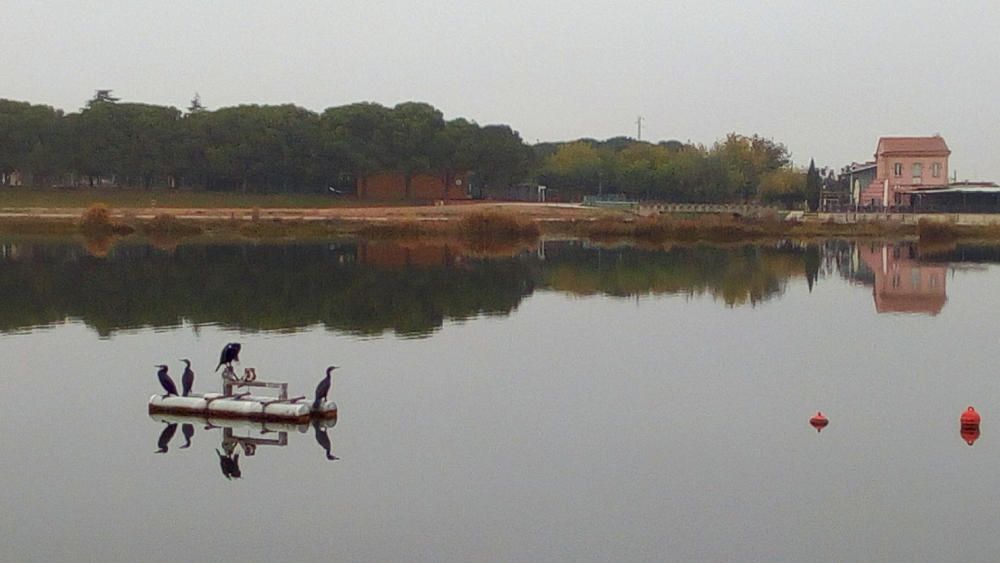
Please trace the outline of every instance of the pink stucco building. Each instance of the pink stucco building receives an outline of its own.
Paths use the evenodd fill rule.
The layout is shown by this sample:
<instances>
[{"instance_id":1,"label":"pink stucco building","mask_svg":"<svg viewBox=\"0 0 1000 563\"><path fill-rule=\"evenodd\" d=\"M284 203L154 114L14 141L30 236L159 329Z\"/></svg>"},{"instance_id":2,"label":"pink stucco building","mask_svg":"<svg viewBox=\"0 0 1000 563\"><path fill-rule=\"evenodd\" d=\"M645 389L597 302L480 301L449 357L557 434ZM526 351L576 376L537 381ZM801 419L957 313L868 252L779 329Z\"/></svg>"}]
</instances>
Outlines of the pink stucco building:
<instances>
[{"instance_id":1,"label":"pink stucco building","mask_svg":"<svg viewBox=\"0 0 1000 563\"><path fill-rule=\"evenodd\" d=\"M949 173L948 162L950 151L942 137L938 136L927 137L883 137L879 139L875 155L877 169L875 178L861 193L859 204L863 206L884 207L908 206L910 202L910 193L922 189L947 186Z\"/></svg>"}]
</instances>

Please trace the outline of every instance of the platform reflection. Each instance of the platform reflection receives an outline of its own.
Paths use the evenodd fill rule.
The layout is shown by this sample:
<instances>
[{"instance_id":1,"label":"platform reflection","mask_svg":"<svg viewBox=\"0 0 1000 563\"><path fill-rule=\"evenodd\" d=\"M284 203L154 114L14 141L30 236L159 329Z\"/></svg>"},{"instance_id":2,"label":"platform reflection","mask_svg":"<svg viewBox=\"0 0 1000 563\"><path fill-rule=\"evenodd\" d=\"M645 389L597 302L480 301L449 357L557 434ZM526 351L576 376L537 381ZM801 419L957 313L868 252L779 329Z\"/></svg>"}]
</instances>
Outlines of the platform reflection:
<instances>
[{"instance_id":1,"label":"platform reflection","mask_svg":"<svg viewBox=\"0 0 1000 563\"><path fill-rule=\"evenodd\" d=\"M212 418L159 413L148 415L151 420L164 425L156 440L156 454L166 454L171 452L170 445L180 425L184 442L177 450L190 448L194 440L197 427L210 436L219 430L212 441L218 440L219 447L213 448L223 475L227 480L240 479L244 475L240 463L257 455L259 448L281 448L289 446L289 435L312 433L326 460L333 461L341 459L332 453L333 446L328 431L336 425L337 419L314 419L311 423L297 424Z\"/></svg>"}]
</instances>

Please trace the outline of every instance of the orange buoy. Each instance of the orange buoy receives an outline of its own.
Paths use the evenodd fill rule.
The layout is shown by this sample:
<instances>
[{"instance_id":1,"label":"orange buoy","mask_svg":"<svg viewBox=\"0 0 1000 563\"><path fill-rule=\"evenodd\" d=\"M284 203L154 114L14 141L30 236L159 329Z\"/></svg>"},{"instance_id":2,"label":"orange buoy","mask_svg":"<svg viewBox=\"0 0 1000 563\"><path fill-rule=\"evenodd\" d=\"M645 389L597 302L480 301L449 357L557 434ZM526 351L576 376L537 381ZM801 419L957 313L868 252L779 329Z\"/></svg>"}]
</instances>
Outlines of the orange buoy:
<instances>
[{"instance_id":1,"label":"orange buoy","mask_svg":"<svg viewBox=\"0 0 1000 563\"><path fill-rule=\"evenodd\" d=\"M962 425L960 432L961 437L965 440L968 445L972 446L980 436L980 430L978 425Z\"/></svg>"},{"instance_id":2,"label":"orange buoy","mask_svg":"<svg viewBox=\"0 0 1000 563\"><path fill-rule=\"evenodd\" d=\"M962 427L979 427L981 420L980 414L971 406L969 406L966 411L962 413L960 419Z\"/></svg>"},{"instance_id":3,"label":"orange buoy","mask_svg":"<svg viewBox=\"0 0 1000 563\"><path fill-rule=\"evenodd\" d=\"M817 432L819 432L825 427L829 424L829 420L820 412L818 411L816 415L812 417L809 421L812 426L817 429Z\"/></svg>"}]
</instances>

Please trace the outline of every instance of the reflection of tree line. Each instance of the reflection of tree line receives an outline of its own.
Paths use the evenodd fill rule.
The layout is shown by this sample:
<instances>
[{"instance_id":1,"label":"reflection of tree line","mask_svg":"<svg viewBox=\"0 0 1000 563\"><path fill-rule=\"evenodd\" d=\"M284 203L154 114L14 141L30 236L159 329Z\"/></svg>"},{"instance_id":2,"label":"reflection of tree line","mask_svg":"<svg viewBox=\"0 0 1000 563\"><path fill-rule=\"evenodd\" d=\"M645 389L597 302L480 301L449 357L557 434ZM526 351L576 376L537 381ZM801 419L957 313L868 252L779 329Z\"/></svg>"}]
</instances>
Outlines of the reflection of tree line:
<instances>
[{"instance_id":1,"label":"reflection of tree line","mask_svg":"<svg viewBox=\"0 0 1000 563\"><path fill-rule=\"evenodd\" d=\"M707 294L730 305L754 304L780 294L790 277L805 277L812 285L822 264L820 247L787 244L725 248L698 246L655 251L632 248L596 248L573 242L549 242L541 252L525 253L515 258L489 259L465 257L447 245L372 243L325 245L183 245L170 253L145 246L116 246L103 259L90 256L80 247L68 244L7 244L0 247L0 330L16 330L78 317L105 335L115 330L144 326L174 326L182 321L228 325L251 330L279 330L322 324L328 328L362 334L376 334L389 330L405 335L425 334L439 327L445 319L465 319L481 314L508 314L537 287L579 294L629 296L652 293Z\"/></svg>"},{"instance_id":2,"label":"reflection of tree line","mask_svg":"<svg viewBox=\"0 0 1000 563\"><path fill-rule=\"evenodd\" d=\"M550 258L544 272L545 286L556 290L579 294L599 293L616 296L631 296L645 294L708 294L730 306L758 303L781 293L787 280L792 277L806 277L811 285L815 281L820 265L820 247L783 244L769 246L751 245L729 248L705 246L677 247L667 251L644 251L636 249L601 249L569 247L554 260Z\"/></svg>"},{"instance_id":3,"label":"reflection of tree line","mask_svg":"<svg viewBox=\"0 0 1000 563\"><path fill-rule=\"evenodd\" d=\"M329 328L371 335L390 329L402 334L421 334L440 326L445 318L467 318L482 313L509 313L532 289L526 263L517 260L485 261L429 267L410 266L385 268L359 262L356 244L341 246L313 245L260 246L240 245L181 246L170 254L144 246L117 246L104 258L95 258L73 245L35 245L18 247L0 263L0 291L5 304L0 311L0 330L12 330L61 321L66 318L80 318L103 334L119 329L142 326L173 326L184 320L196 323L216 323L254 330L276 330L322 323Z\"/></svg>"}]
</instances>

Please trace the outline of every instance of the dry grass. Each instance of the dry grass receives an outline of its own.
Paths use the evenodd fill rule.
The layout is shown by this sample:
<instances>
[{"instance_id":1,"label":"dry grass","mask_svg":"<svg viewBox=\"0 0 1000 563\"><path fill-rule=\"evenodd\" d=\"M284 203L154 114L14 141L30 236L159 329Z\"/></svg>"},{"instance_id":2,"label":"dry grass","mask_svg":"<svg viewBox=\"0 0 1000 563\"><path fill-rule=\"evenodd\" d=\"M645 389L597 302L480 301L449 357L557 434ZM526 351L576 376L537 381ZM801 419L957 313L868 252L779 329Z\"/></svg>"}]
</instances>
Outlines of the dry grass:
<instances>
[{"instance_id":1,"label":"dry grass","mask_svg":"<svg viewBox=\"0 0 1000 563\"><path fill-rule=\"evenodd\" d=\"M542 233L537 221L511 213L495 211L487 211L467 214L454 221L420 221L409 219L392 221L370 222L355 230L354 234L372 239L452 238L485 247L491 245L537 239Z\"/></svg>"},{"instance_id":2,"label":"dry grass","mask_svg":"<svg viewBox=\"0 0 1000 563\"><path fill-rule=\"evenodd\" d=\"M994 241L1000 238L1000 225L959 225L949 222L921 220L917 226L917 234L922 245L948 245L960 240L973 240Z\"/></svg>"},{"instance_id":3,"label":"dry grass","mask_svg":"<svg viewBox=\"0 0 1000 563\"><path fill-rule=\"evenodd\" d=\"M155 216L152 220L140 224L139 230L146 235L156 235L168 237L181 237L198 235L203 232L202 228L195 224L177 219L174 215L167 213L162 213Z\"/></svg>"},{"instance_id":4,"label":"dry grass","mask_svg":"<svg viewBox=\"0 0 1000 563\"><path fill-rule=\"evenodd\" d=\"M613 218L605 218L587 222L576 222L570 226L571 234L600 242L607 242L623 240L635 240L656 243L667 241L696 241L725 242L774 236L787 232L790 227L776 221L765 222L744 220L724 215L710 215L694 218L677 218L666 216L639 218L629 221Z\"/></svg>"},{"instance_id":5,"label":"dry grass","mask_svg":"<svg viewBox=\"0 0 1000 563\"><path fill-rule=\"evenodd\" d=\"M420 222L413 220L402 220L398 221L390 221L366 223L354 232L359 236L378 240L387 239L396 239L415 238L429 236L440 236L446 234L443 225L430 222Z\"/></svg>"},{"instance_id":6,"label":"dry grass","mask_svg":"<svg viewBox=\"0 0 1000 563\"><path fill-rule=\"evenodd\" d=\"M917 225L917 233L919 240L923 243L933 243L952 242L959 237L959 231L957 227L950 223L926 220L922 218Z\"/></svg>"},{"instance_id":7,"label":"dry grass","mask_svg":"<svg viewBox=\"0 0 1000 563\"><path fill-rule=\"evenodd\" d=\"M40 220L32 218L18 218L0 218L0 233L7 235L35 235L68 236L79 234L79 226L77 221L70 219L50 219Z\"/></svg>"},{"instance_id":8,"label":"dry grass","mask_svg":"<svg viewBox=\"0 0 1000 563\"><path fill-rule=\"evenodd\" d=\"M479 212L464 216L459 221L457 227L458 234L464 238L469 240L486 242L491 241L499 242L537 239L541 233L538 224L534 221L512 213L496 212Z\"/></svg>"}]
</instances>

